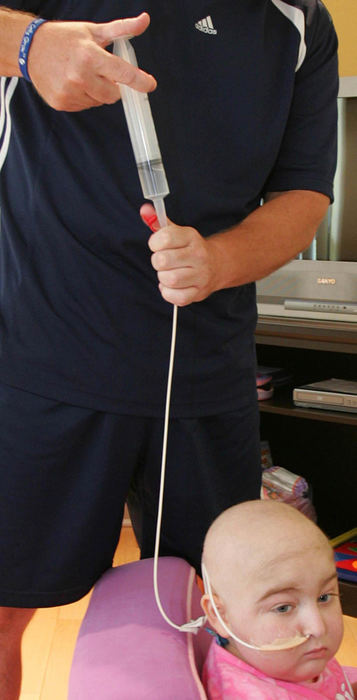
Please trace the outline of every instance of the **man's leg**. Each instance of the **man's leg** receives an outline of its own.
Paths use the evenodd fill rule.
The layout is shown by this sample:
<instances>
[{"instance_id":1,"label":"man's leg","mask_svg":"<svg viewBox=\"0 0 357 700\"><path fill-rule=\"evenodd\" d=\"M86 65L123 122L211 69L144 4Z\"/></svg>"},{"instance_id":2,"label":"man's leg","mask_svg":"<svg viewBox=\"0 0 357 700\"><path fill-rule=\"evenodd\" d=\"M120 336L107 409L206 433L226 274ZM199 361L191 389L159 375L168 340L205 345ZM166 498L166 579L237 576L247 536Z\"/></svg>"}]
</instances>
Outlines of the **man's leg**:
<instances>
[{"instance_id":1,"label":"man's leg","mask_svg":"<svg viewBox=\"0 0 357 700\"><path fill-rule=\"evenodd\" d=\"M21 684L21 643L23 632L34 614L35 609L0 607L0 694L1 700L17 700L19 696Z\"/></svg>"},{"instance_id":2,"label":"man's leg","mask_svg":"<svg viewBox=\"0 0 357 700\"><path fill-rule=\"evenodd\" d=\"M225 509L239 502L260 498L261 467L258 405L253 402L239 411L213 416L170 420L160 549L161 556L171 555L186 558L199 572L204 536L212 521ZM146 460L142 468L138 469L132 481L127 500L134 529L141 551L142 558L153 556L156 529L161 457L162 421L153 419L152 441L148 444Z\"/></svg>"}]
</instances>

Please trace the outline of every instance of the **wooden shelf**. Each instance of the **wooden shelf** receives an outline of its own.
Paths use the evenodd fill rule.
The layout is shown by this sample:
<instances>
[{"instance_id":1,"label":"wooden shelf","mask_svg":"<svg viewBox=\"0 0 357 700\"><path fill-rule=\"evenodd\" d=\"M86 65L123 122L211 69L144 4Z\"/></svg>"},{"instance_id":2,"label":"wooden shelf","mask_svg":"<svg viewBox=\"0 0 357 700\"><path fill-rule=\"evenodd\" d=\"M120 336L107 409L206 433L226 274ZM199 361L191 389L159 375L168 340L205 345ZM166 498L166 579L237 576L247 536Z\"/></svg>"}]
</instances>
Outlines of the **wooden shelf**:
<instances>
[{"instance_id":1,"label":"wooden shelf","mask_svg":"<svg viewBox=\"0 0 357 700\"><path fill-rule=\"evenodd\" d=\"M289 416L293 418L313 420L351 425L357 426L357 413L354 413L321 409L298 407L294 405L292 397L293 387L276 388L274 395L271 399L259 401L259 408L261 412L284 415Z\"/></svg>"},{"instance_id":2,"label":"wooden shelf","mask_svg":"<svg viewBox=\"0 0 357 700\"><path fill-rule=\"evenodd\" d=\"M301 319L285 319L269 316L264 317L260 316L256 328L256 343L307 349L357 354L357 324L344 322L330 322Z\"/></svg>"}]
</instances>

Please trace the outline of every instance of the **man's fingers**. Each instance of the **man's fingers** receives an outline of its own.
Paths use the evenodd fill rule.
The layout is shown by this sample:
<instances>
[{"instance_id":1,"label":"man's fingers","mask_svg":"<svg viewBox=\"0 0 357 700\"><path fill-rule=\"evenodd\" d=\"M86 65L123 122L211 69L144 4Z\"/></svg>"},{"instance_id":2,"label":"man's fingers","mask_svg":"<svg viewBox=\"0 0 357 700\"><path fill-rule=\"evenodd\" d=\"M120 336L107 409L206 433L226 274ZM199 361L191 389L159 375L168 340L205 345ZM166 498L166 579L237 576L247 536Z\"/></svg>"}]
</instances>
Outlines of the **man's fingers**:
<instances>
[{"instance_id":1,"label":"man's fingers","mask_svg":"<svg viewBox=\"0 0 357 700\"><path fill-rule=\"evenodd\" d=\"M149 92L155 89L157 83L153 76L147 73L139 68L128 63L117 56L105 52L101 57L100 63L97 67L98 74L103 76L114 83L121 83L142 92ZM150 22L150 16L145 12L137 17L124 19L120 19L105 23L92 25L93 37L99 47L103 48L109 45L118 37L139 35L146 30Z\"/></svg>"},{"instance_id":2,"label":"man's fingers","mask_svg":"<svg viewBox=\"0 0 357 700\"><path fill-rule=\"evenodd\" d=\"M151 259L152 265L156 271L166 271L178 269L189 269L195 266L187 257L187 251L186 247L177 247L170 249L166 248L152 254Z\"/></svg>"},{"instance_id":3,"label":"man's fingers","mask_svg":"<svg viewBox=\"0 0 357 700\"><path fill-rule=\"evenodd\" d=\"M120 57L112 54L94 45L96 52L95 58L92 53L93 68L98 76L102 76L114 84L121 83L142 92L149 92L155 89L157 84L154 77L141 69L125 61Z\"/></svg>"},{"instance_id":4,"label":"man's fingers","mask_svg":"<svg viewBox=\"0 0 357 700\"><path fill-rule=\"evenodd\" d=\"M117 83L126 85L136 90L143 92L150 92L156 88L157 84L155 78L151 75L140 69L128 63L119 57L115 56L110 57L116 62L111 64L110 69L106 73L107 77Z\"/></svg>"},{"instance_id":5,"label":"man's fingers","mask_svg":"<svg viewBox=\"0 0 357 700\"><path fill-rule=\"evenodd\" d=\"M89 106L94 106L104 104L113 104L118 101L120 94L120 90L119 86L103 78L94 76L86 88L86 97L93 103Z\"/></svg>"},{"instance_id":6,"label":"man's fingers","mask_svg":"<svg viewBox=\"0 0 357 700\"><path fill-rule=\"evenodd\" d=\"M148 13L144 12L137 17L116 20L106 23L101 23L95 24L95 28L94 37L96 42L103 47L108 45L113 42L116 38L126 36L137 36L144 32L147 28L150 22L150 18Z\"/></svg>"},{"instance_id":7,"label":"man's fingers","mask_svg":"<svg viewBox=\"0 0 357 700\"><path fill-rule=\"evenodd\" d=\"M197 287L188 287L185 289L174 289L166 287L159 282L159 289L162 296L166 301L179 307L183 307L188 305L193 302L198 301L197 296Z\"/></svg>"}]
</instances>

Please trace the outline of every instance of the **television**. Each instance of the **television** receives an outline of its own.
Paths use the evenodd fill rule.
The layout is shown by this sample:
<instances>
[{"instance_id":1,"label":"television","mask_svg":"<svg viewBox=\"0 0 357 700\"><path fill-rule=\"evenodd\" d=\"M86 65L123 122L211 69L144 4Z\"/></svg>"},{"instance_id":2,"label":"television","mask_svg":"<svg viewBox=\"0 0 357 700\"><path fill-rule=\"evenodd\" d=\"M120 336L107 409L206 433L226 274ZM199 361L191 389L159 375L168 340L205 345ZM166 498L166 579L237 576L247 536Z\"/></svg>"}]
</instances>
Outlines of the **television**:
<instances>
[{"instance_id":1,"label":"television","mask_svg":"<svg viewBox=\"0 0 357 700\"><path fill-rule=\"evenodd\" d=\"M324 220L321 224L310 247L293 260L263 279L257 282L257 292L258 312L260 317L269 316L294 319L312 319L323 321L356 323L357 331L357 96L338 96L338 160L334 186L335 201L330 207Z\"/></svg>"}]
</instances>

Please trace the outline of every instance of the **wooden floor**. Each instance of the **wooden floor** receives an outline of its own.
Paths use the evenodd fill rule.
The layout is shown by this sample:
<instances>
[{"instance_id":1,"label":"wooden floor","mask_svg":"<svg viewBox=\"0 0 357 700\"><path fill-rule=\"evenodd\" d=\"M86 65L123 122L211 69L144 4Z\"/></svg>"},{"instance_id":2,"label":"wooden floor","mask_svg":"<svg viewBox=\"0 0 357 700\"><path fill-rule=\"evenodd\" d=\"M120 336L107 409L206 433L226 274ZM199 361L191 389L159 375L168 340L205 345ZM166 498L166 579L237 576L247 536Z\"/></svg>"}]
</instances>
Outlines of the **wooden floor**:
<instances>
[{"instance_id":1,"label":"wooden floor","mask_svg":"<svg viewBox=\"0 0 357 700\"><path fill-rule=\"evenodd\" d=\"M70 605L37 611L25 633L23 644L23 682L21 691L20 700L67 700L67 688L71 662L77 636L81 622L88 605L90 594L84 598L78 602ZM337 657L341 664L357 666L357 618L345 617L345 637ZM131 527L124 527L114 561L114 566L138 559L139 553Z\"/></svg>"}]
</instances>

